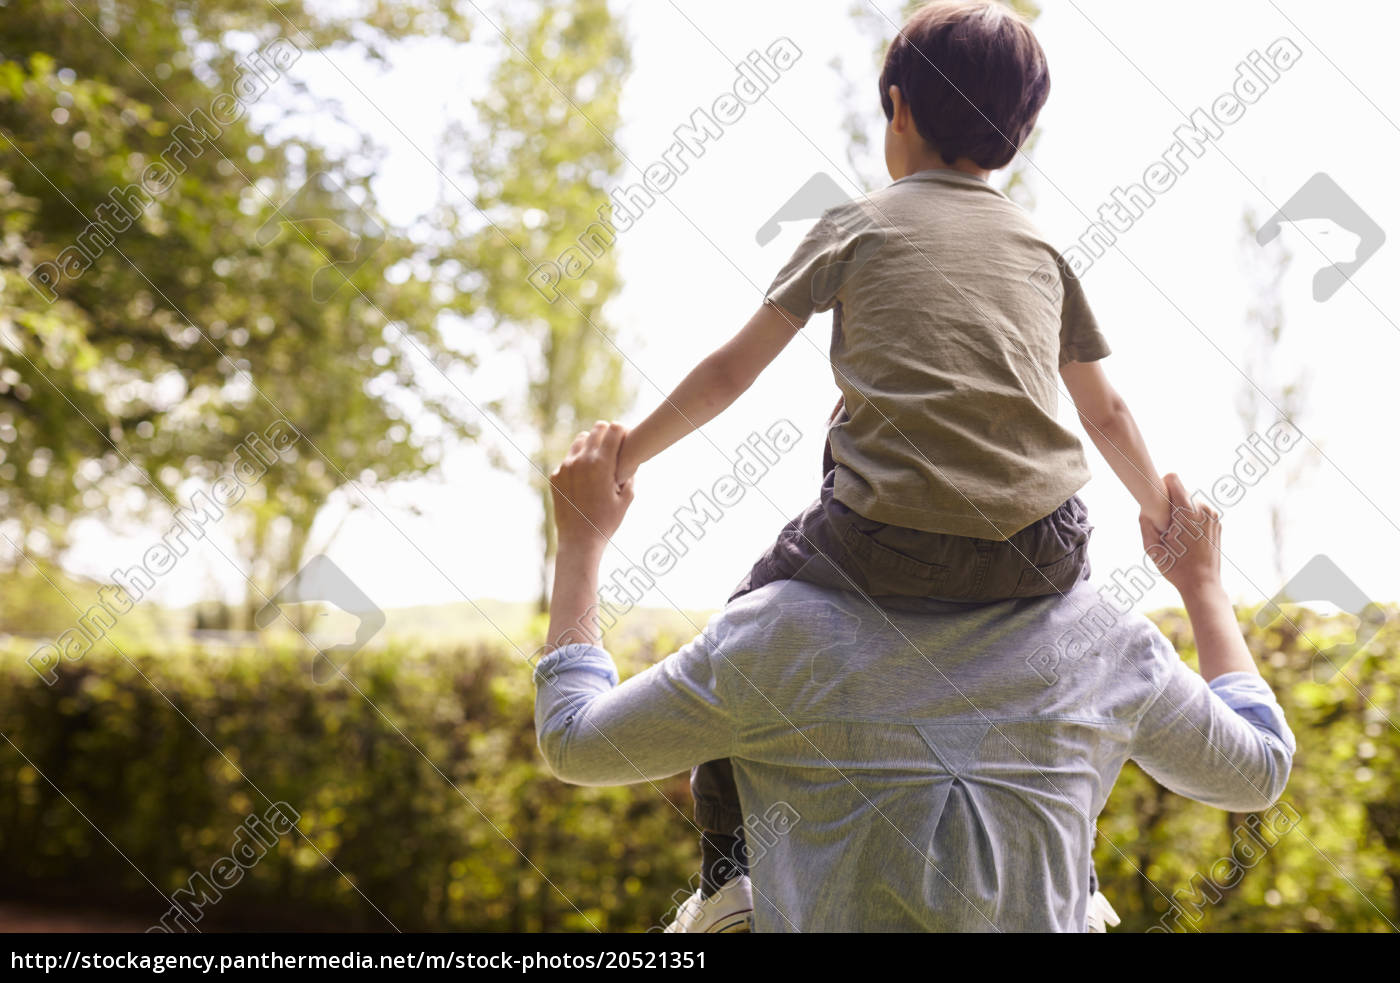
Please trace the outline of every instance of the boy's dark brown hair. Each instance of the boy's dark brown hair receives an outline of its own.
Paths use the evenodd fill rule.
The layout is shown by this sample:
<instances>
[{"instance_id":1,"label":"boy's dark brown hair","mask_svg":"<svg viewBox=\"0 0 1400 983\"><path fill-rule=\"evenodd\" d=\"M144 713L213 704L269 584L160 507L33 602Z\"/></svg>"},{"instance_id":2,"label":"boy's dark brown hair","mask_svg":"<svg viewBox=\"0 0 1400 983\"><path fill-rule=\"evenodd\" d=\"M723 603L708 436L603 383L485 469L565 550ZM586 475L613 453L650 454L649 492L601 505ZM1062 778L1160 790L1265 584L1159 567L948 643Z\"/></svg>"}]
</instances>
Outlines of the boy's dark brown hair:
<instances>
[{"instance_id":1,"label":"boy's dark brown hair","mask_svg":"<svg viewBox=\"0 0 1400 983\"><path fill-rule=\"evenodd\" d=\"M1010 8L991 0L984 2L933 2L915 12L888 48L879 82L881 102L888 120L894 118L889 86L898 86L921 137L949 163L966 157L984 169L995 170L1008 164L1031 131L1049 93L1050 81L1045 55L1028 24Z\"/></svg>"}]
</instances>

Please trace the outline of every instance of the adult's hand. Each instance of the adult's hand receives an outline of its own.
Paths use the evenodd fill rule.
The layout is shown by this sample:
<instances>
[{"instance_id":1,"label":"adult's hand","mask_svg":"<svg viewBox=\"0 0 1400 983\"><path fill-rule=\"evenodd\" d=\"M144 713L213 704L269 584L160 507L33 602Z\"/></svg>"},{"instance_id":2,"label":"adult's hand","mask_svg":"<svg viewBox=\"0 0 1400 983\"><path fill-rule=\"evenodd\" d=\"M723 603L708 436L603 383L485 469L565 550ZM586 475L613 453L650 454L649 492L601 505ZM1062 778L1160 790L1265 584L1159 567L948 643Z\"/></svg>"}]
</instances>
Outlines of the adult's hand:
<instances>
[{"instance_id":1,"label":"adult's hand","mask_svg":"<svg viewBox=\"0 0 1400 983\"><path fill-rule=\"evenodd\" d=\"M633 499L633 486L631 480L619 486L616 481L616 469L619 449L626 431L620 424L597 422L592 429L578 434L563 462L550 477L559 548L600 552L618 528Z\"/></svg>"},{"instance_id":2,"label":"adult's hand","mask_svg":"<svg viewBox=\"0 0 1400 983\"><path fill-rule=\"evenodd\" d=\"M599 422L589 431L578 434L563 462L550 477L558 545L550 607L550 625L545 647L546 652L574 643L601 644L601 624L596 610L598 569L605 546L620 524L633 497L632 481L619 485L616 476L618 452L626 430L621 425Z\"/></svg>"},{"instance_id":3,"label":"adult's hand","mask_svg":"<svg viewBox=\"0 0 1400 983\"><path fill-rule=\"evenodd\" d=\"M1162 574L1180 593L1195 635L1200 674L1208 681L1226 673L1239 672L1258 674L1258 669L1240 631L1232 606L1223 588L1220 573L1221 522L1219 513L1208 505L1194 505L1178 475L1168 474L1165 479L1172 507L1171 520L1166 531L1159 533L1145 516L1140 518L1144 547Z\"/></svg>"}]
</instances>

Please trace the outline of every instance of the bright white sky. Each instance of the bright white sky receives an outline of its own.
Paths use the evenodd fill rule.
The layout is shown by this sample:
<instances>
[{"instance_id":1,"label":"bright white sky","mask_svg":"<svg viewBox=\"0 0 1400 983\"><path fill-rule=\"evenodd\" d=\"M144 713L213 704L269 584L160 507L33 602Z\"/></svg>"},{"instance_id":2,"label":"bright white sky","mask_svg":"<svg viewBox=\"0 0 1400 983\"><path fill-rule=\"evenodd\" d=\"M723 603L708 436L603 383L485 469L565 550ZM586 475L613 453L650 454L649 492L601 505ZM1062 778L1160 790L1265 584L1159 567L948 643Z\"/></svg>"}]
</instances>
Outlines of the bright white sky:
<instances>
[{"instance_id":1,"label":"bright white sky","mask_svg":"<svg viewBox=\"0 0 1400 983\"><path fill-rule=\"evenodd\" d=\"M1235 409L1247 345L1243 318L1251 294L1242 263L1241 214L1247 205L1266 218L1316 172L1326 172L1385 229L1400 230L1400 193L1387 163L1400 155L1400 93L1394 84L1390 41L1400 26L1400 9L1387 3L1185 2L1162 6L1091 0L1049 0L1036 27L1055 80L1034 159L1035 216L1052 243L1070 245L1116 186L1133 181L1166 150L1182 117L1230 90L1242 60L1287 35L1304 54L1085 276L1086 290L1115 353L1105 366L1134 412L1161 469L1180 471L1193 489L1229 472L1247 435ZM803 230L799 222L763 248L754 241L757 228L809 175L826 170L849 192L857 191L840 126L842 80L830 63L839 55L878 116L868 39L851 28L851 0L685 1L625 4L634 60L617 143L634 164L628 184L671 143L673 129L734 84L731 62L786 35L804 52L801 59L619 243L624 289L609 311L633 368L640 400L623 422L635 423L698 359L742 325ZM1400 300L1391 241L1328 302L1311 299L1311 274L1323 265L1320 233L1284 230L1296 260L1286 282L1286 343L1275 374L1308 373L1307 409L1296 422L1324 454L1285 495L1281 470L1271 472L1226 515L1227 586L1239 599L1257 603L1279 588L1269 527L1270 502L1285 500L1285 564L1290 574L1316 553L1328 554L1374 598L1400 599L1400 471L1393 433L1400 345ZM747 436L785 417L804 433L803 441L664 578L644 604L713 609L786 520L816 495L823 424L837 393L825 358L830 317L820 315L734 408L642 470L635 503L608 563L625 567L669 529L673 512L728 468L727 459ZM520 479L490 467L480 447L453 453L442 482L401 485L355 516L339 532L328 553L382 607L492 598L532 599L538 586L537 505ZM480 91L482 71L440 46L426 45L383 73L339 57L363 95L315 54L292 69L311 86L340 97L348 114L390 149L378 187L391 220L408 221L428 208L439 179L429 159L444 117ZM1135 505L1092 449L1093 480L1083 494L1096 524L1092 560L1099 577L1141 558ZM181 604L237 581L212 551L166 587L165 601ZM79 567L98 575L140 555L144 538L106 538L76 555ZM506 355L468 386L483 394L520 369ZM1173 603L1171 588L1160 588L1142 606Z\"/></svg>"}]
</instances>

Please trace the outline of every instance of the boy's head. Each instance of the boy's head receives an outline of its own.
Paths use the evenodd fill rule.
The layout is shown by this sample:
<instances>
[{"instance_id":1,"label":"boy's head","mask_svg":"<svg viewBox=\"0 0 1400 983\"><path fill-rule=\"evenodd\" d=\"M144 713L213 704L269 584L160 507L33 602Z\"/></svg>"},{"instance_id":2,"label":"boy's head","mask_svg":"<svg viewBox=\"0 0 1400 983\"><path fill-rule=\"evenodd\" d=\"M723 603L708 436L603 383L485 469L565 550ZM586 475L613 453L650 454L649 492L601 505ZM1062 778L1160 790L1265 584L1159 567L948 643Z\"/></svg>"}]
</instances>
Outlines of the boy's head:
<instances>
[{"instance_id":1,"label":"boy's head","mask_svg":"<svg viewBox=\"0 0 1400 983\"><path fill-rule=\"evenodd\" d=\"M1050 81L1045 55L1028 24L1011 9L993 0L952 0L925 5L910 18L888 49L879 81L882 106L890 125L886 141L887 161L894 177L905 159L924 148L949 165L963 160L989 171L1006 166L1029 135L1049 93Z\"/></svg>"}]
</instances>

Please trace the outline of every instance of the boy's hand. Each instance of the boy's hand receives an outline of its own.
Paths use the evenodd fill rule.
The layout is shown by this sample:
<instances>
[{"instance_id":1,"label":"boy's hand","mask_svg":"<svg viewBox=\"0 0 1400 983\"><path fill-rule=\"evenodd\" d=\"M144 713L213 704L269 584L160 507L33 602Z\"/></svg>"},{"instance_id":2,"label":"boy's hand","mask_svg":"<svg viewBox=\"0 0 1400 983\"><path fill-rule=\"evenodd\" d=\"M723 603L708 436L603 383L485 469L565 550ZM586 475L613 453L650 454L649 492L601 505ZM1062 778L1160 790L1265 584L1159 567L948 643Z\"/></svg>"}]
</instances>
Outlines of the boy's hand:
<instances>
[{"instance_id":1,"label":"boy's hand","mask_svg":"<svg viewBox=\"0 0 1400 983\"><path fill-rule=\"evenodd\" d=\"M1160 534L1165 533L1170 525L1172 515L1170 502L1168 498L1164 498L1158 506L1148 509L1143 509L1140 513L1140 523L1145 522L1149 524Z\"/></svg>"},{"instance_id":2,"label":"boy's hand","mask_svg":"<svg viewBox=\"0 0 1400 983\"><path fill-rule=\"evenodd\" d=\"M1220 587L1220 560L1221 522L1219 513L1209 506L1193 504L1184 485L1176 474L1170 474L1164 479L1172 505L1170 522L1164 531L1159 531L1144 512L1140 517L1143 545L1164 577L1186 598L1203 590Z\"/></svg>"}]
</instances>

